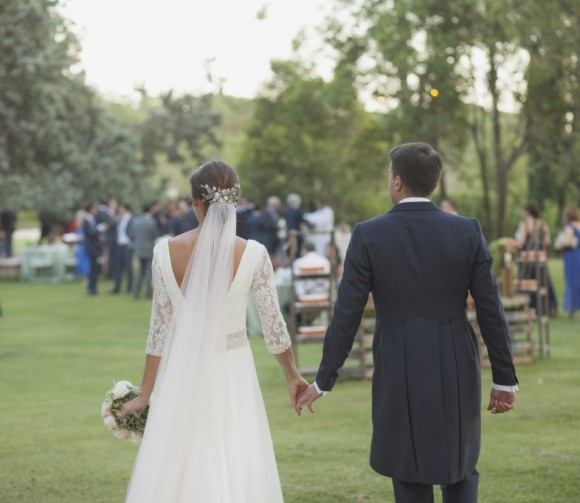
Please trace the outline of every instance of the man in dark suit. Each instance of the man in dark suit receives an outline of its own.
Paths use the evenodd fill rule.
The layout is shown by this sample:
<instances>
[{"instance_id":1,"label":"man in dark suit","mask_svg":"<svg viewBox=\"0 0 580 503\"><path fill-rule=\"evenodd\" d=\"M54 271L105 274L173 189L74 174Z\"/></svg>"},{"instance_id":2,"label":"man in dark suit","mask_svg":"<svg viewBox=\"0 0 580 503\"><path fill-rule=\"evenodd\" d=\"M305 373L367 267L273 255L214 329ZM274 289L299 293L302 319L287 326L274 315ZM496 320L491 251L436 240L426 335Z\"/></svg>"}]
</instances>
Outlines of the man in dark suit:
<instances>
[{"instance_id":1,"label":"man in dark suit","mask_svg":"<svg viewBox=\"0 0 580 503\"><path fill-rule=\"evenodd\" d=\"M298 399L298 410L305 405L311 410L313 401L332 389L338 374L351 349L369 293L373 294L376 311L376 326L373 345L374 363L372 398L373 432L370 463L374 471L392 478L397 503L429 503L433 501L433 484L442 485L444 503L472 503L477 501L478 474L476 468L480 448L481 390L478 344L466 317L466 300L469 292L475 301L477 316L492 367L493 385L487 409L493 413L507 412L514 407L517 381L510 351L509 334L492 267L492 258L477 220L444 213L428 199L437 186L442 168L442 157L426 143L413 143L398 146L390 152L389 192L394 206L388 213L357 225L354 229L346 258L334 314L325 338L322 360L315 381Z\"/></svg>"},{"instance_id":2,"label":"man in dark suit","mask_svg":"<svg viewBox=\"0 0 580 503\"><path fill-rule=\"evenodd\" d=\"M173 235L175 236L194 229L200 225L191 206L187 201L182 199L177 202L177 214L171 223Z\"/></svg>"},{"instance_id":3,"label":"man in dark suit","mask_svg":"<svg viewBox=\"0 0 580 503\"><path fill-rule=\"evenodd\" d=\"M277 251L279 242L278 235L278 227L280 200L277 196L270 196L267 201L267 204L264 209L262 215L262 227L263 237L261 242L266 248L271 257L275 255Z\"/></svg>"},{"instance_id":4,"label":"man in dark suit","mask_svg":"<svg viewBox=\"0 0 580 503\"><path fill-rule=\"evenodd\" d=\"M9 208L0 209L0 229L4 234L4 251L7 257L13 257L13 250L12 246L13 234L15 232L17 217L15 212Z\"/></svg>"},{"instance_id":5,"label":"man in dark suit","mask_svg":"<svg viewBox=\"0 0 580 503\"><path fill-rule=\"evenodd\" d=\"M87 290L88 295L92 296L97 295L97 281L100 270L100 265L99 260L102 254L103 248L103 238L102 233L106 228L106 224L102 223L97 223L96 217L98 210L98 204L93 204L87 208L87 213L83 222L83 231L85 243L85 251L89 259L89 270Z\"/></svg>"},{"instance_id":6,"label":"man in dark suit","mask_svg":"<svg viewBox=\"0 0 580 503\"><path fill-rule=\"evenodd\" d=\"M151 282L152 276L152 265L153 251L158 234L158 229L156 221L153 216L153 209L156 204L148 204L144 206L142 214L133 220L132 224L131 235L134 246L133 250L134 256L138 258L139 266L138 274L135 279L135 283L133 287L133 294L135 298L139 298L142 284L144 282L146 286L146 298L152 298L152 286Z\"/></svg>"},{"instance_id":7,"label":"man in dark suit","mask_svg":"<svg viewBox=\"0 0 580 503\"><path fill-rule=\"evenodd\" d=\"M105 224L106 230L103 234L104 239L103 246L103 261L106 265L106 277L109 279L114 279L114 273L117 266L116 262L117 256L117 252L116 248L117 244L116 238L117 232L117 218L118 202L114 199L109 199L109 201L102 200L99 206L95 217L98 224Z\"/></svg>"},{"instance_id":8,"label":"man in dark suit","mask_svg":"<svg viewBox=\"0 0 580 503\"><path fill-rule=\"evenodd\" d=\"M293 230L296 234L296 249L294 250L294 254L288 257L291 263L299 256L303 246L303 238L301 232L303 226L312 227L304 218L304 215L301 206L301 198L298 194L292 193L287 196L287 206L283 212L283 217L286 222L286 229L288 236L288 240L290 240L291 232Z\"/></svg>"},{"instance_id":9,"label":"man in dark suit","mask_svg":"<svg viewBox=\"0 0 580 503\"><path fill-rule=\"evenodd\" d=\"M126 203L122 203L119 207L119 212L118 219L115 224L115 237L116 245L115 250L116 256L114 262L114 286L112 293L119 293L121 289L121 284L123 276L127 276L126 292L130 294L133 281L133 243L131 238L132 234L132 223L133 217L130 205Z\"/></svg>"}]
</instances>

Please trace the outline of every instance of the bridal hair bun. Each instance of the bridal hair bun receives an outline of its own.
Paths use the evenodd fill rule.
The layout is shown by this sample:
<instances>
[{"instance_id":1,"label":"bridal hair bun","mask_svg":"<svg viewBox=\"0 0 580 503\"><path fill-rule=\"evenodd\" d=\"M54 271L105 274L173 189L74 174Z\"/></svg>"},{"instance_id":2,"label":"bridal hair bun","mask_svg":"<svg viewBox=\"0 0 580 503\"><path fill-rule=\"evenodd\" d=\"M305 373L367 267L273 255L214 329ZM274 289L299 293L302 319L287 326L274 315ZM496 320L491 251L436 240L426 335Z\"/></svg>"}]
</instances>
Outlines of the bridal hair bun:
<instances>
[{"instance_id":1,"label":"bridal hair bun","mask_svg":"<svg viewBox=\"0 0 580 503\"><path fill-rule=\"evenodd\" d=\"M232 204L235 206L239 202L241 191L239 182L232 187L222 189L210 186L206 184L202 185L202 187L206 192L202 197L204 201L208 202L210 204L214 203L225 204Z\"/></svg>"},{"instance_id":2,"label":"bridal hair bun","mask_svg":"<svg viewBox=\"0 0 580 503\"><path fill-rule=\"evenodd\" d=\"M234 169L225 162L215 160L206 162L192 173L190 180L192 197L202 201L207 208L213 203L237 205L241 196L241 189L238 175Z\"/></svg>"}]
</instances>

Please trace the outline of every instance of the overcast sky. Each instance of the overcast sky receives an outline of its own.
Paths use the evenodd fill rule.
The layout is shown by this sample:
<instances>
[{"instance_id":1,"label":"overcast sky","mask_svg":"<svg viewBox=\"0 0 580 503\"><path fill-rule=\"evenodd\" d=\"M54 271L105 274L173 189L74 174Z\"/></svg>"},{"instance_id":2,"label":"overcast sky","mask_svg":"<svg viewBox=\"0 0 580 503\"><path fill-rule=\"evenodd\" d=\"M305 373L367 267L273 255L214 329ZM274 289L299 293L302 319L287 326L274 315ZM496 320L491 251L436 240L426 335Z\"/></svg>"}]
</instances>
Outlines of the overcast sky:
<instances>
[{"instance_id":1,"label":"overcast sky","mask_svg":"<svg viewBox=\"0 0 580 503\"><path fill-rule=\"evenodd\" d=\"M82 64L86 72L88 83L97 87L102 93L120 96L131 96L136 85L144 84L151 95L174 88L178 91L195 93L205 89L204 61L215 58L211 68L214 74L225 79L224 92L231 95L252 98L262 83L269 78L270 59L290 57L292 39L303 28L312 29L322 21L324 0L67 0L62 10L65 16L73 21L82 44ZM257 13L264 10L265 19L258 19Z\"/></svg>"}]
</instances>

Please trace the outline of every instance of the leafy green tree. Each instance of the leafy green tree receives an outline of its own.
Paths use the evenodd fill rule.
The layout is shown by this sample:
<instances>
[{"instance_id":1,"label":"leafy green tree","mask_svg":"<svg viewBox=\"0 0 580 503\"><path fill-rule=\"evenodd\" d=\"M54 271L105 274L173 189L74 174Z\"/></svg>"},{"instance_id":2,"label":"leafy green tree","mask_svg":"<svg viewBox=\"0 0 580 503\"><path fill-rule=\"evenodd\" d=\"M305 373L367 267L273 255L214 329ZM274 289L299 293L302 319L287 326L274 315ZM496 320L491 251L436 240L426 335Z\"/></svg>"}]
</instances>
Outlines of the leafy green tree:
<instances>
[{"instance_id":1,"label":"leafy green tree","mask_svg":"<svg viewBox=\"0 0 580 503\"><path fill-rule=\"evenodd\" d=\"M577 26L580 10L580 2L576 0L557 1L552 9L546 9L535 2L528 1L517 12L518 16L516 24L519 28L520 43L530 54L530 63L527 70L528 95L523 112L527 118L527 149L529 160L528 179L530 198L546 208L551 200L556 204L558 221L551 223L558 224L565 204L578 204L580 196L580 76L579 56L580 36Z\"/></svg>"},{"instance_id":2,"label":"leafy green tree","mask_svg":"<svg viewBox=\"0 0 580 503\"><path fill-rule=\"evenodd\" d=\"M455 156L466 146L466 132L477 154L488 232L491 236L506 234L508 184L513 167L525 151L524 123L513 122L513 117L502 112L502 107L518 107L525 95L525 87L522 76L526 58L517 41L510 16L516 7L497 0L450 0L446 2L431 0L414 0L396 1L362 0L355 2L335 0L339 6L327 29L329 42L337 48L349 38L367 38L367 44L358 66L360 74L365 76L367 85L374 85L389 107L388 116L396 131L394 141L425 140Z\"/></svg>"},{"instance_id":3,"label":"leafy green tree","mask_svg":"<svg viewBox=\"0 0 580 503\"><path fill-rule=\"evenodd\" d=\"M58 165L68 147L66 137L69 133L62 119L65 105L68 79L76 78L67 71L76 61L74 56L78 49L77 42L68 30L65 22L56 9L57 2L49 0L5 0L0 5L0 196L9 201L23 189L23 185L33 180L34 176L45 170L58 173Z\"/></svg>"},{"instance_id":4,"label":"leafy green tree","mask_svg":"<svg viewBox=\"0 0 580 503\"><path fill-rule=\"evenodd\" d=\"M337 211L337 218L353 221L368 217L376 212L377 195L386 187L386 164L384 139L376 132L382 129L383 124L365 112L357 99L353 84L354 73L351 65L346 59L337 64L333 80L329 83L314 75L311 66L299 61L276 61L272 63L273 76L255 102L254 118L248 129L240 166L245 186L245 192L262 201L272 194L284 196L291 192L300 193L307 204L323 198ZM377 185L377 172L381 173L385 181L383 186Z\"/></svg>"},{"instance_id":5,"label":"leafy green tree","mask_svg":"<svg viewBox=\"0 0 580 503\"><path fill-rule=\"evenodd\" d=\"M152 109L141 127L141 147L144 164L155 165L158 161L160 156L170 163L180 164L193 161L197 163L204 159L203 152L208 145L217 146L219 142L215 134L214 128L220 124L221 116L212 111L212 95L195 96L187 94L180 96L174 96L173 92L169 91L160 96L158 105Z\"/></svg>"},{"instance_id":6,"label":"leafy green tree","mask_svg":"<svg viewBox=\"0 0 580 503\"><path fill-rule=\"evenodd\" d=\"M6 0L0 4L0 182L0 198L8 205L23 208L50 208L52 213L63 218L77 202L104 197L114 197L135 202L144 197L152 197L147 179L153 169L137 161L138 146L133 130L126 124L112 119L105 111L99 98L84 82L84 74L72 71L78 63L79 45L57 8L58 2L50 0Z\"/></svg>"}]
</instances>

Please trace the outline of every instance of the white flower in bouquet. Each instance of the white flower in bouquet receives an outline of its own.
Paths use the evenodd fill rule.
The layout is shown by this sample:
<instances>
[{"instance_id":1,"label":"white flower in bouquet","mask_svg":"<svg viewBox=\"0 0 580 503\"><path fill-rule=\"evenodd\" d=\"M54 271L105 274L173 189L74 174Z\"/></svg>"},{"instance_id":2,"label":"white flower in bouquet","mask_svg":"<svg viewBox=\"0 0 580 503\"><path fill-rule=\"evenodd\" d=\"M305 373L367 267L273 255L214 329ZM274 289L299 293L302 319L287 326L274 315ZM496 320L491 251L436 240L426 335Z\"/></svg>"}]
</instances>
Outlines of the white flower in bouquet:
<instances>
[{"instance_id":1,"label":"white flower in bouquet","mask_svg":"<svg viewBox=\"0 0 580 503\"><path fill-rule=\"evenodd\" d=\"M105 400L102 405L101 408L101 414L104 418L106 416L104 415L109 415L111 410L112 402L111 400Z\"/></svg>"},{"instance_id":2,"label":"white flower in bouquet","mask_svg":"<svg viewBox=\"0 0 580 503\"><path fill-rule=\"evenodd\" d=\"M140 389L128 381L119 381L114 383L113 388L106 393L104 402L102 403L101 412L105 426L111 431L116 438L127 439L133 442L139 442L142 438L147 418L149 407L139 414L133 412L121 419L119 416L122 406L127 402L138 396Z\"/></svg>"},{"instance_id":3,"label":"white flower in bouquet","mask_svg":"<svg viewBox=\"0 0 580 503\"><path fill-rule=\"evenodd\" d=\"M114 416L112 415L107 415L105 416L104 417L104 423L107 428L108 429L112 431L113 430L117 428L117 422Z\"/></svg>"},{"instance_id":4,"label":"white flower in bouquet","mask_svg":"<svg viewBox=\"0 0 580 503\"><path fill-rule=\"evenodd\" d=\"M115 382L114 387L111 391L113 399L119 399L125 397L131 390L135 389L133 385L128 381L123 380ZM138 393L138 388L137 391Z\"/></svg>"}]
</instances>

